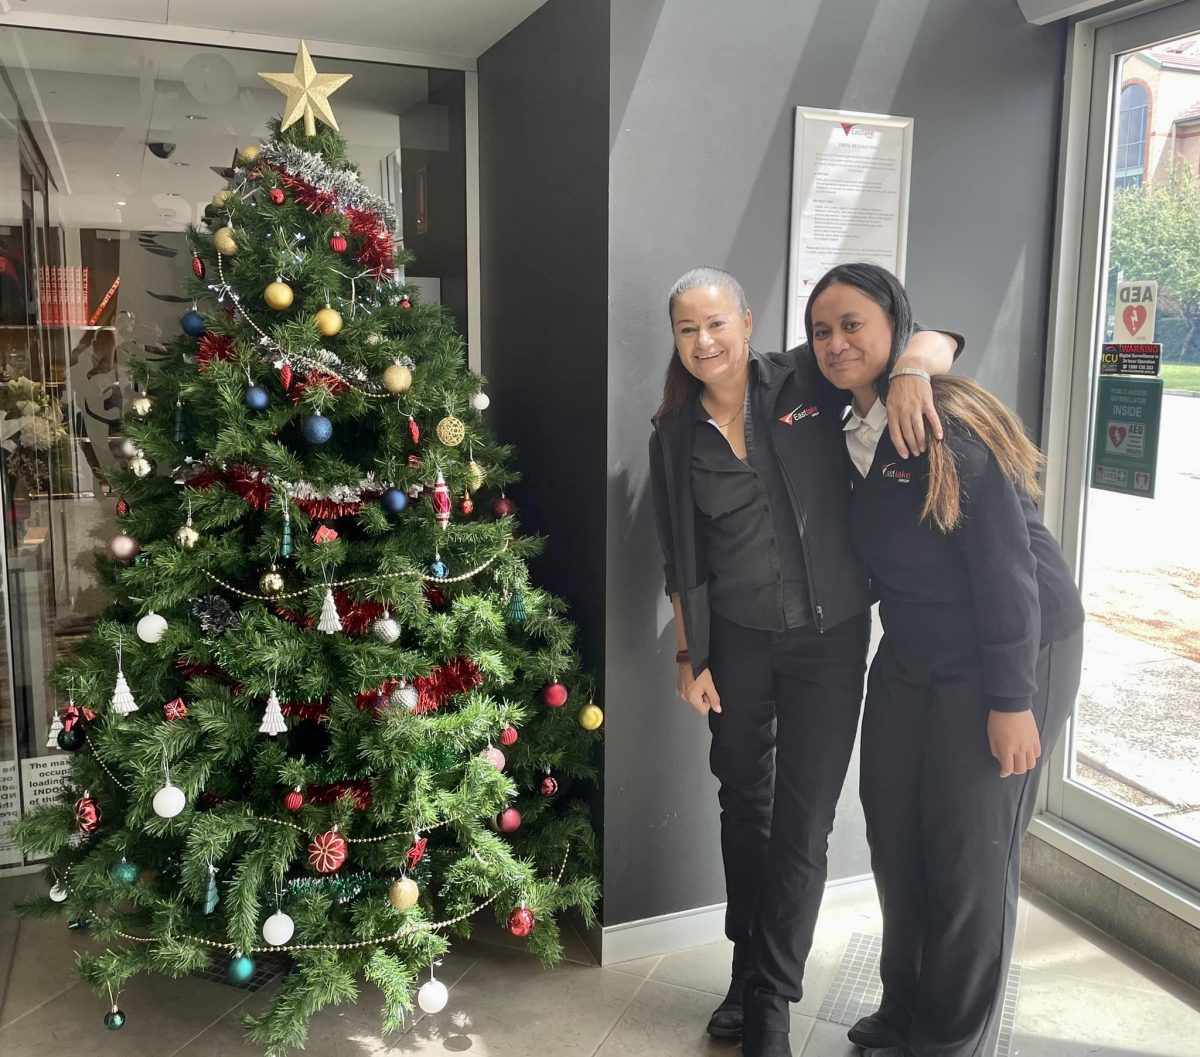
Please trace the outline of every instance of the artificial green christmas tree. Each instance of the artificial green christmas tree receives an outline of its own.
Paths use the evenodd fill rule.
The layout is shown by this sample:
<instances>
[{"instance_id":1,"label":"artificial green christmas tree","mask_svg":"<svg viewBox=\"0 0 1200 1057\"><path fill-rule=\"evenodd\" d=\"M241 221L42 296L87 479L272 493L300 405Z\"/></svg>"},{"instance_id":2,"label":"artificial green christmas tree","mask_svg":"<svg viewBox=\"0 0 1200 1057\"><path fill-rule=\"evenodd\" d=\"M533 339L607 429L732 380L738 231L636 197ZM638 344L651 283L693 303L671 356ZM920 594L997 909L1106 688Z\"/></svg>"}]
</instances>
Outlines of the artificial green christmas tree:
<instances>
[{"instance_id":1,"label":"artificial green christmas tree","mask_svg":"<svg viewBox=\"0 0 1200 1057\"><path fill-rule=\"evenodd\" d=\"M487 430L482 380L465 369L462 341L445 313L405 286L391 207L360 183L337 129L295 124L307 112L334 126L327 93L311 98L312 68L303 45L285 113L266 143L242 149L229 186L215 196L204 227L191 230L194 306L166 366L135 374L143 390L127 423L127 469L112 475L120 530L98 565L115 601L53 680L70 698L57 740L75 754L64 801L31 812L14 836L30 854L49 854L50 895L24 904L27 914L64 910L110 948L79 960L82 976L112 1004L105 1025L120 1028L119 993L137 973L185 974L215 963L243 982L263 952L287 953L291 970L265 1012L248 1020L249 1035L274 1055L304 1044L309 1016L326 1004L356 1000L358 979L373 981L384 993L383 1030L400 1028L418 987L421 1007L433 1013L446 1002L430 967L485 907L548 963L561 955L555 915L575 908L590 922L598 892L594 838L584 797L594 776L591 754L601 720L559 602L530 583L526 562L541 542L517 534L509 452Z\"/></svg>"}]
</instances>

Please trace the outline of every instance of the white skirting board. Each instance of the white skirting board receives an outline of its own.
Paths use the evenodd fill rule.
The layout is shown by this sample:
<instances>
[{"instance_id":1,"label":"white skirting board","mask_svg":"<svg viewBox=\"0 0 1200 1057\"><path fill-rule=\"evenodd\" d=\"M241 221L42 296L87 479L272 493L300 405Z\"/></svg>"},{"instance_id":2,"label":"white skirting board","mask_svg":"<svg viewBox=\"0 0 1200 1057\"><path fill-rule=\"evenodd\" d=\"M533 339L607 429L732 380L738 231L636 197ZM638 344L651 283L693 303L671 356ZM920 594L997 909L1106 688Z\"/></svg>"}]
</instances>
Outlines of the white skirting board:
<instances>
[{"instance_id":1,"label":"white skirting board","mask_svg":"<svg viewBox=\"0 0 1200 1057\"><path fill-rule=\"evenodd\" d=\"M725 903L708 906L604 927L601 932L600 962L603 966L666 954L724 940ZM823 906L830 907L845 901L854 902L874 896L873 880L867 875L827 883Z\"/></svg>"}]
</instances>

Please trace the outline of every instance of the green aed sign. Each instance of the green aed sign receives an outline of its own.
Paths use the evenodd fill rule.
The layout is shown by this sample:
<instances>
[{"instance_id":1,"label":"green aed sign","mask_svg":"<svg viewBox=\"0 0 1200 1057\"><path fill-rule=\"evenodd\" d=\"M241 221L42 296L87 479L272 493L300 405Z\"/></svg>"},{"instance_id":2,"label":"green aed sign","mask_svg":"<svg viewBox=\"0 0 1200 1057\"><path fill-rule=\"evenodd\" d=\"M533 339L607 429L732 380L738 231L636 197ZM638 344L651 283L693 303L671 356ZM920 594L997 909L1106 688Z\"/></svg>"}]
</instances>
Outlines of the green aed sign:
<instances>
[{"instance_id":1,"label":"green aed sign","mask_svg":"<svg viewBox=\"0 0 1200 1057\"><path fill-rule=\"evenodd\" d=\"M1094 431L1091 483L1097 488L1151 498L1155 495L1158 447L1163 393L1162 378L1100 377Z\"/></svg>"}]
</instances>

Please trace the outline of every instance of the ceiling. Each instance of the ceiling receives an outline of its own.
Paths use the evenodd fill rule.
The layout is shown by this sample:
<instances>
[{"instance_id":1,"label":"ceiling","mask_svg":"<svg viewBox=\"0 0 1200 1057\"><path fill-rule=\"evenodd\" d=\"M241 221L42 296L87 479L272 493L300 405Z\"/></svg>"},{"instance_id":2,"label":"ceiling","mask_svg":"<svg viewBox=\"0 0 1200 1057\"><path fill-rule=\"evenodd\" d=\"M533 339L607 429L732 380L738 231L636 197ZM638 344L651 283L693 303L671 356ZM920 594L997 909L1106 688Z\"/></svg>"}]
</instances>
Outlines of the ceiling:
<instances>
[{"instance_id":1,"label":"ceiling","mask_svg":"<svg viewBox=\"0 0 1200 1057\"><path fill-rule=\"evenodd\" d=\"M374 48L420 52L475 59L544 4L546 0L346 0L289 0L285 3L257 3L246 0L0 0L0 17L7 13L17 18L40 15L114 19L273 36L305 36L310 42L323 41Z\"/></svg>"},{"instance_id":2,"label":"ceiling","mask_svg":"<svg viewBox=\"0 0 1200 1057\"><path fill-rule=\"evenodd\" d=\"M147 230L179 230L197 218L222 181L210 167L229 165L237 146L262 139L268 118L279 114L284 97L257 77L259 72L291 71L293 55L27 28L4 30L0 20L0 60L49 168L57 193L50 196L54 220L70 226ZM351 72L354 78L331 97L334 114L367 183L378 188L380 162L403 144L436 148L436 144L413 142L445 126L445 115L429 103L428 69L322 57L313 59L320 72ZM166 10L163 0L137 2L106 3L105 10ZM151 142L176 144L169 158L159 158L146 146ZM41 8L93 8L91 3L38 3ZM170 10L200 6L171 0ZM314 3L295 1L294 7L317 8ZM528 9L536 3L496 5Z\"/></svg>"}]
</instances>

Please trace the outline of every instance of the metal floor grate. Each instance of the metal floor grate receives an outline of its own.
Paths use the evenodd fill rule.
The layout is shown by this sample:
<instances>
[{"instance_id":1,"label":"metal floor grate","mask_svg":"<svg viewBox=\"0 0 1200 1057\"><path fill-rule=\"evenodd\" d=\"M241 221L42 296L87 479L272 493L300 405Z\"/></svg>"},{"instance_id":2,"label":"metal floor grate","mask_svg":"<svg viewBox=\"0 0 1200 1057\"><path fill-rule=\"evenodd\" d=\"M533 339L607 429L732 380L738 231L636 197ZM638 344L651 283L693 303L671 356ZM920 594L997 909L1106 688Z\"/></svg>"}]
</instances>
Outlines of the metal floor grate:
<instances>
[{"instance_id":1,"label":"metal floor grate","mask_svg":"<svg viewBox=\"0 0 1200 1057\"><path fill-rule=\"evenodd\" d=\"M819 1019L851 1027L860 1018L876 1011L882 999L882 986L877 972L882 943L879 936L855 932L850 938L834 979L817 1015ZM996 1057L1010 1057L1021 971L1019 966L1012 965L1009 971L1005 993Z\"/></svg>"},{"instance_id":2,"label":"metal floor grate","mask_svg":"<svg viewBox=\"0 0 1200 1057\"><path fill-rule=\"evenodd\" d=\"M198 970L191 975L198 978L233 987L249 992L257 991L288 970L292 964L290 958L283 954L254 954L255 970L248 982L239 984L231 982L228 978L226 970L226 960L217 959L207 968Z\"/></svg>"}]
</instances>

